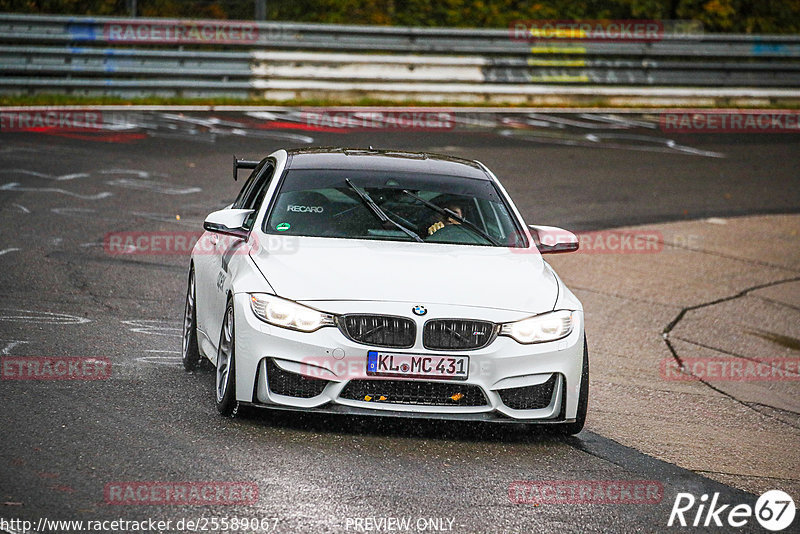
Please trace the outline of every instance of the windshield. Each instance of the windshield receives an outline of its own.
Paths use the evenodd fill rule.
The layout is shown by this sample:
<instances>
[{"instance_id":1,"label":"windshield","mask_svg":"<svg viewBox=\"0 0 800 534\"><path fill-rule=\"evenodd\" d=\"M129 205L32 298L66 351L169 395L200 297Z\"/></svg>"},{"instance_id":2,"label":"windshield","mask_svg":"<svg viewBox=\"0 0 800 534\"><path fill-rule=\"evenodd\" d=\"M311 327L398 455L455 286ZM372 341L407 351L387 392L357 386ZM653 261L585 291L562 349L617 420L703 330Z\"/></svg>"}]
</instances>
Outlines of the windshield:
<instances>
[{"instance_id":1,"label":"windshield","mask_svg":"<svg viewBox=\"0 0 800 534\"><path fill-rule=\"evenodd\" d=\"M472 245L520 247L525 246L525 240L501 196L491 181L444 175L425 175L390 171L309 169L288 170L263 229L266 233L335 238L411 241Z\"/></svg>"}]
</instances>

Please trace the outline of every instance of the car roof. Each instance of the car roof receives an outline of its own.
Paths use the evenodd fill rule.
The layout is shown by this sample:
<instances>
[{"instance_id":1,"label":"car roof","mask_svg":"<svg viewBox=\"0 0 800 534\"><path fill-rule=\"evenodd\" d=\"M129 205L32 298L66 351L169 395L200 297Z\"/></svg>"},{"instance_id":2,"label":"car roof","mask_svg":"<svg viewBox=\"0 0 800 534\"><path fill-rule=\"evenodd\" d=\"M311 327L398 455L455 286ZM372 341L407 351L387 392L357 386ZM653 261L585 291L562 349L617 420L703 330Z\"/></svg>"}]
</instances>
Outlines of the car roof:
<instances>
[{"instance_id":1,"label":"car roof","mask_svg":"<svg viewBox=\"0 0 800 534\"><path fill-rule=\"evenodd\" d=\"M491 179L479 162L445 155L421 152L351 148L320 147L286 150L289 157L288 169L329 169L415 172L455 176L485 180Z\"/></svg>"}]
</instances>

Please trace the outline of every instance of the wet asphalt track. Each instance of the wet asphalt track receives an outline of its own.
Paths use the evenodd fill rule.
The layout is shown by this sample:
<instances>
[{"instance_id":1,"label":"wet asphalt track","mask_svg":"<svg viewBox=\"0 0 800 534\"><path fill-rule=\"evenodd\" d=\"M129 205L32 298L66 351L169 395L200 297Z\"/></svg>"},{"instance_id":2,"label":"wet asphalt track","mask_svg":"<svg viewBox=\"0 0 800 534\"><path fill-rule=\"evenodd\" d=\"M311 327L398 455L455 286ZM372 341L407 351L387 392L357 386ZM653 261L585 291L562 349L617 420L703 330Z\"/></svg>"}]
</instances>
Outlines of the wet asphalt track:
<instances>
[{"instance_id":1,"label":"wet asphalt track","mask_svg":"<svg viewBox=\"0 0 800 534\"><path fill-rule=\"evenodd\" d=\"M185 374L178 362L187 257L178 255L109 255L102 244L107 232L199 229L204 215L230 202L240 186L230 179L230 154L256 160L281 147L336 145L435 151L482 160L497 173L529 222L582 230L701 217L797 211L800 207L800 141L796 135L664 135L647 117L558 115L469 117L455 129L440 131L311 131L290 127L297 118L250 116L240 113L138 113L125 128L103 132L0 133L0 350L7 356L101 356L111 359L113 372L109 381L0 382L0 518L115 519L226 517L275 518L276 532L356 532L347 519L377 517L444 518L454 532L663 532L676 492L722 492L728 502L742 502L752 497L586 431L574 438L559 439L526 428L328 417L261 412L236 419L219 418L213 406L213 374ZM511 503L507 493L512 480L656 480L665 486L661 504L621 505L528 505ZM213 506L117 506L104 503L104 485L124 481L241 481L257 483L260 496L254 505Z\"/></svg>"}]
</instances>

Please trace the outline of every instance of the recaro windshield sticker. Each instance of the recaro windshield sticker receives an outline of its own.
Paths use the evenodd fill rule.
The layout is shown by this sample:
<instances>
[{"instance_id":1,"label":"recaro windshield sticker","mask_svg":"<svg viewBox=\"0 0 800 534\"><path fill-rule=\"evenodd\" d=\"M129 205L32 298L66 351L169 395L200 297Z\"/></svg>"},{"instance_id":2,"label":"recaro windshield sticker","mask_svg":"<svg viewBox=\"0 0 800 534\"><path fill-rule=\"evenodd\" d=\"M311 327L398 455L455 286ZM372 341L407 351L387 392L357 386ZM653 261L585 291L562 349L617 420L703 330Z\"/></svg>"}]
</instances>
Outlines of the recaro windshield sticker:
<instances>
[{"instance_id":1,"label":"recaro windshield sticker","mask_svg":"<svg viewBox=\"0 0 800 534\"><path fill-rule=\"evenodd\" d=\"M292 205L291 204L287 206L287 211L291 212L308 213L324 213L324 206L314 206Z\"/></svg>"}]
</instances>

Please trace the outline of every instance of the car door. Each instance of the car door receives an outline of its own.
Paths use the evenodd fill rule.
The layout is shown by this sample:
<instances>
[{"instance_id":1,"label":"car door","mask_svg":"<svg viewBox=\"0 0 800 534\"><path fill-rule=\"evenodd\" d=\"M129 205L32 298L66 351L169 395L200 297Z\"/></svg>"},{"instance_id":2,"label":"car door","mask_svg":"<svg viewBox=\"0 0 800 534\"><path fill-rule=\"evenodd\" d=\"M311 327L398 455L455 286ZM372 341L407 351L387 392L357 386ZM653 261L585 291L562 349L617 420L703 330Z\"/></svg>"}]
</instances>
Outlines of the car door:
<instances>
[{"instance_id":1,"label":"car door","mask_svg":"<svg viewBox=\"0 0 800 534\"><path fill-rule=\"evenodd\" d=\"M231 271L230 266L232 262L240 261L247 255L248 243L244 240L224 235L217 235L211 238L214 248L211 256L213 265L210 271L214 274L212 282L214 287L209 291L209 302L208 326L209 332L216 346L221 328L227 299L228 289L231 285L230 275ZM249 209L254 210L245 222L245 228L251 230L268 187L274 174L275 166L273 161L267 160L264 164L259 166L253 172L231 208L236 209Z\"/></svg>"}]
</instances>

